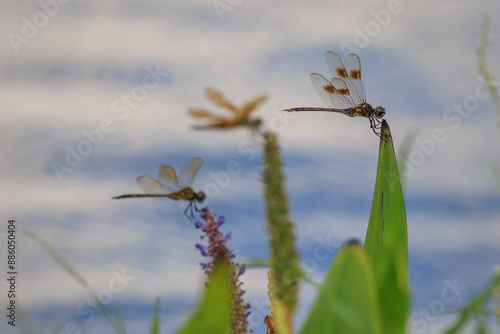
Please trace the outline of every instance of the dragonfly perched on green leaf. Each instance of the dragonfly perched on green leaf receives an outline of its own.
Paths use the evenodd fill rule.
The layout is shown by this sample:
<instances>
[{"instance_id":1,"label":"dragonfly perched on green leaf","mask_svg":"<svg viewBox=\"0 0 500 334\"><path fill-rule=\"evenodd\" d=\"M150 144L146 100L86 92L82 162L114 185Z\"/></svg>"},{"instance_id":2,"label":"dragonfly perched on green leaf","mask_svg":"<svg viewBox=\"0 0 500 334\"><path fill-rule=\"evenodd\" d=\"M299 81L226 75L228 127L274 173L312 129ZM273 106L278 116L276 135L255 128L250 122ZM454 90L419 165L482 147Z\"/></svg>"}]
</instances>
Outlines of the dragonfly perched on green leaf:
<instances>
[{"instance_id":1,"label":"dragonfly perched on green leaf","mask_svg":"<svg viewBox=\"0 0 500 334\"><path fill-rule=\"evenodd\" d=\"M374 107L366 102L366 95L363 83L361 77L361 62L359 57L355 54L349 54L343 63L338 55L332 51L328 51L326 55L327 64L333 78L329 81L323 75L313 72L310 76L311 81L319 96L329 108L303 107L284 109L284 111L294 112L299 111L315 111L338 112L350 117L360 116L368 118L370 122L370 127L379 136L381 135L375 131L380 128L381 120L385 114L385 109L380 106Z\"/></svg>"}]
</instances>

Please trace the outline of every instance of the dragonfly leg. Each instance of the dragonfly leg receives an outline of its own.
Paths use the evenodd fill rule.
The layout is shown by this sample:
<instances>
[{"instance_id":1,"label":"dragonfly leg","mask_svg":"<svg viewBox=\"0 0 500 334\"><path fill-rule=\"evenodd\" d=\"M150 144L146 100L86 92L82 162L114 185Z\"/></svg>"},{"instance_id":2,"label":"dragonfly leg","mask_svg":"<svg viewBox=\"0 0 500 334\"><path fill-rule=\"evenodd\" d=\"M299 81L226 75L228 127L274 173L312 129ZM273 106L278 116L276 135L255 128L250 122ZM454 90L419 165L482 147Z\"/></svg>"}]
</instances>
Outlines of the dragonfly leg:
<instances>
[{"instance_id":1,"label":"dragonfly leg","mask_svg":"<svg viewBox=\"0 0 500 334\"><path fill-rule=\"evenodd\" d=\"M380 129L381 127L381 121L378 119L371 117L373 118L370 118L371 123L372 127L376 129Z\"/></svg>"},{"instance_id":2,"label":"dragonfly leg","mask_svg":"<svg viewBox=\"0 0 500 334\"><path fill-rule=\"evenodd\" d=\"M380 131L378 132L375 130L381 129L381 121L377 119L370 117L369 119L370 123L370 127L375 134L385 142L387 141L383 138L382 137Z\"/></svg>"},{"instance_id":3,"label":"dragonfly leg","mask_svg":"<svg viewBox=\"0 0 500 334\"><path fill-rule=\"evenodd\" d=\"M191 222L196 223L197 221L194 215L193 207L193 203L195 206L196 204L192 201L191 200L189 204L184 211L184 214ZM188 215L188 210L190 211Z\"/></svg>"}]
</instances>

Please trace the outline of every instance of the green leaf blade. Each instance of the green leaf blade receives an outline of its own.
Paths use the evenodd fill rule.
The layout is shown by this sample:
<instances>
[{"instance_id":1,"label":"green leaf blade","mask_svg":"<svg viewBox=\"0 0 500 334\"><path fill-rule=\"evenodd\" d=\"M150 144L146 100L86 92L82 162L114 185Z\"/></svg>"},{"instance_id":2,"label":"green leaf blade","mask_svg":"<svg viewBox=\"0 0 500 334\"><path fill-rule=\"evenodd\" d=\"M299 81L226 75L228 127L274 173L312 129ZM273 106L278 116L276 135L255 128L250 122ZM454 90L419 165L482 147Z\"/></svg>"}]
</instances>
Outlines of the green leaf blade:
<instances>
[{"instance_id":1,"label":"green leaf blade","mask_svg":"<svg viewBox=\"0 0 500 334\"><path fill-rule=\"evenodd\" d=\"M150 334L159 334L160 332L160 316L159 314L161 306L161 299L157 298L155 302L153 313L153 316L151 321L151 325Z\"/></svg>"},{"instance_id":2,"label":"green leaf blade","mask_svg":"<svg viewBox=\"0 0 500 334\"><path fill-rule=\"evenodd\" d=\"M384 333L400 333L405 331L407 314L409 309L409 296L407 290L408 256L408 242L406 214L399 172L389 127L386 121L382 121L381 139L375 188L370 217L364 247L369 259L374 268L379 296L384 296L379 300L382 316Z\"/></svg>"},{"instance_id":3,"label":"green leaf blade","mask_svg":"<svg viewBox=\"0 0 500 334\"><path fill-rule=\"evenodd\" d=\"M357 334L382 333L379 309L374 274L366 254L358 242L350 242L341 249L332 266L321 288L315 303L300 333L306 334L313 333L317 334L344 333Z\"/></svg>"},{"instance_id":4,"label":"green leaf blade","mask_svg":"<svg viewBox=\"0 0 500 334\"><path fill-rule=\"evenodd\" d=\"M183 334L201 333L212 334L225 334L229 333L229 327L231 305L230 282L230 270L229 266L221 261L216 266L203 296L201 302L184 326L176 333Z\"/></svg>"}]
</instances>

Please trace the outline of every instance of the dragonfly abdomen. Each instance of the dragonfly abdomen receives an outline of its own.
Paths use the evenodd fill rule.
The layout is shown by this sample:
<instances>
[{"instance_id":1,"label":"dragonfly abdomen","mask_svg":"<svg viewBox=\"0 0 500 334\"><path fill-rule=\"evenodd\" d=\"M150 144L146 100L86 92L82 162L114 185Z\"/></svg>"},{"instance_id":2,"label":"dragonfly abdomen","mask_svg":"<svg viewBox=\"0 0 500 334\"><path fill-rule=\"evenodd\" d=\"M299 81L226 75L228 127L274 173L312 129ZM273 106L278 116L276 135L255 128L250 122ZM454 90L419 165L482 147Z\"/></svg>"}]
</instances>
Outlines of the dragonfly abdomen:
<instances>
[{"instance_id":1,"label":"dragonfly abdomen","mask_svg":"<svg viewBox=\"0 0 500 334\"><path fill-rule=\"evenodd\" d=\"M156 197L169 197L169 195L167 194L125 194L127 195L122 195L114 197L112 197L112 199L116 199L131 198L137 198Z\"/></svg>"},{"instance_id":2,"label":"dragonfly abdomen","mask_svg":"<svg viewBox=\"0 0 500 334\"><path fill-rule=\"evenodd\" d=\"M327 108L306 107L298 107L296 108L284 109L284 111L292 112L301 111L316 111L333 112L337 112L344 113L347 111L351 110L351 108L347 109Z\"/></svg>"}]
</instances>

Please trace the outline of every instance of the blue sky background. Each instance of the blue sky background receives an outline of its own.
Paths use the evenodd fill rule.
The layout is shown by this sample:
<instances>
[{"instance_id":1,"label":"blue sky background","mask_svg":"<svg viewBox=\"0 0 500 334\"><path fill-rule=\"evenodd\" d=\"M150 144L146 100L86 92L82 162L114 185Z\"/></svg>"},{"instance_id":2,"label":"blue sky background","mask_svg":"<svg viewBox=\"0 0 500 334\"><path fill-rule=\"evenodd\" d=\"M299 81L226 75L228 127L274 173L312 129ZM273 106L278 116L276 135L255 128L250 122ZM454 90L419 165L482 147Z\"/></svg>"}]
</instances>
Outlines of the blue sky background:
<instances>
[{"instance_id":1,"label":"blue sky background","mask_svg":"<svg viewBox=\"0 0 500 334\"><path fill-rule=\"evenodd\" d=\"M414 297L413 333L438 333L453 319L442 310L462 304L488 281L494 272L500 253L500 196L489 167L500 160L500 134L494 109L484 96L476 71L475 47L483 13L492 14L492 43L488 51L490 69L500 74L498 33L500 5L497 1L316 1L302 2L276 1L106 1L73 1L63 4L49 0L20 2L8 0L0 4L2 40L0 44L1 148L0 173L2 180L0 210L2 219L15 218L19 227L35 231L76 266L96 290L105 295L117 272L125 271L132 279L112 295L109 306L122 310L129 334L148 330L155 297L162 297L162 333L170 333L181 324L202 289L203 275L198 263L203 260L194 246L200 233L182 219L185 203L149 199L113 201L112 196L141 191L134 182L137 175L155 175L158 164L167 164L177 168L195 155L205 159L193 186L210 194L209 207L226 218L225 232L232 231L231 246L239 261L268 255L260 181L261 159L260 144L242 129L224 133L194 131L187 109L194 106L215 109L205 98L205 87L217 87L238 104L265 92L270 98L257 113L280 136L292 217L297 225L297 237L303 263L314 278L321 281L339 246L350 238L364 239L374 186L379 139L370 131L368 120L329 113L284 114L282 108L305 106L325 107L309 81L311 71L328 75L324 54L331 49L344 57L351 51L360 55L368 102L385 107L397 150L406 133L414 126L420 131L410 157L411 171L407 176L405 189L410 249L410 282ZM92 318L84 290L35 243L18 233L19 301L40 333L57 332L72 320L83 333L112 331L101 315ZM264 317L267 313L266 270L254 269L244 274L245 298L253 305L250 324L255 333L265 333ZM85 134L101 126L107 131L69 171L58 178L53 168L54 161L64 165L69 150L84 149ZM296 321L299 328L315 295L314 288L304 285ZM213 176L225 170L228 161L237 161L242 171L220 187ZM149 70L158 68L160 82L148 79L147 95L137 96L127 107L122 96L139 93ZM1 229L1 257L5 259L5 228ZM0 332L15 333L2 319ZM461 285L456 294L449 294L449 283ZM431 141L434 130L442 133L440 142ZM228 11L220 13L215 4L226 4ZM427 316L424 309L435 309L434 316ZM463 106L464 114L452 112ZM0 289L7 291L3 278Z\"/></svg>"}]
</instances>

